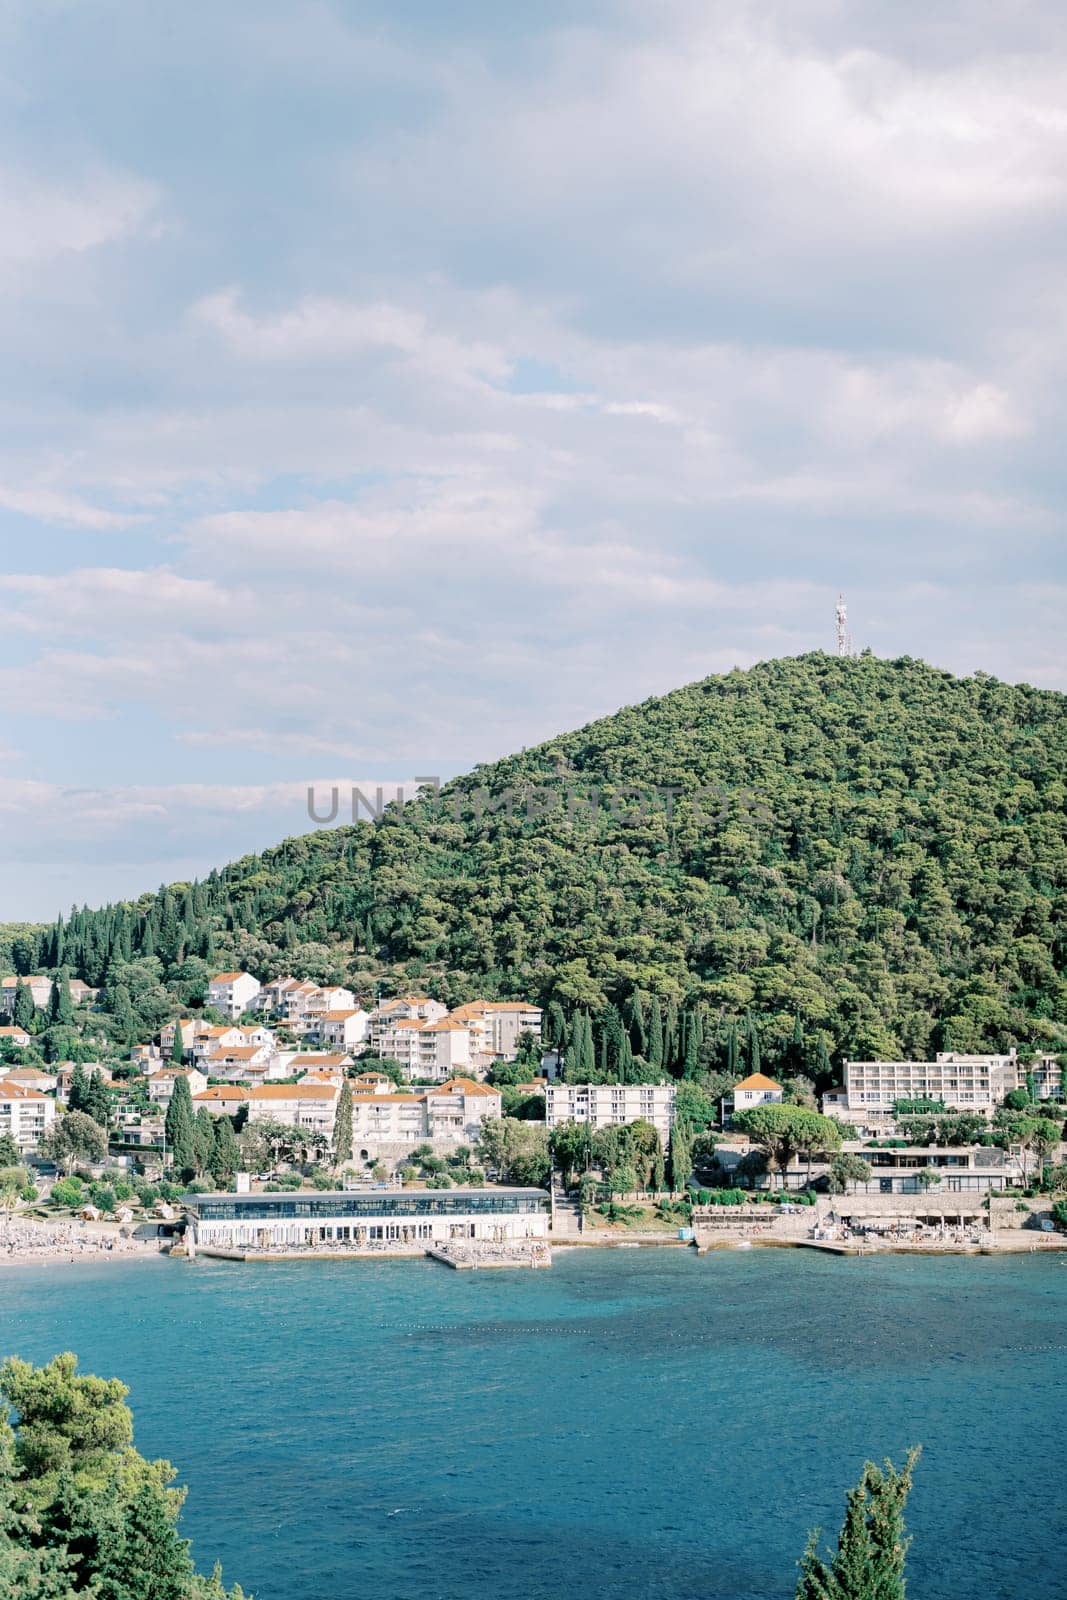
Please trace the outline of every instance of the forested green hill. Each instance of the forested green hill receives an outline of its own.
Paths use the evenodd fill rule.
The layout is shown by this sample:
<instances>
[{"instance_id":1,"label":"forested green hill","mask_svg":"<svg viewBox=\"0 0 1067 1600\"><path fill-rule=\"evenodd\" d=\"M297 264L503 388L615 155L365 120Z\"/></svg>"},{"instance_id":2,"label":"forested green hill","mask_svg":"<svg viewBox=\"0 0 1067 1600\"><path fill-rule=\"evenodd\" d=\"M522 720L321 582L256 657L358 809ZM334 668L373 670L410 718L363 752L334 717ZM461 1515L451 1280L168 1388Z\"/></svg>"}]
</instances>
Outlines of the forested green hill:
<instances>
[{"instance_id":1,"label":"forested green hill","mask_svg":"<svg viewBox=\"0 0 1067 1600\"><path fill-rule=\"evenodd\" d=\"M634 994L698 1006L711 1026L751 1015L771 1051L800 1023L835 1054L914 1056L939 1048L990 1048L1028 1040L1062 1048L1067 1036L1066 696L984 678L959 679L916 660L841 659L813 653L707 679L486 767L382 822L319 831L137 903L73 915L70 922L13 949L20 966L59 966L99 984L122 963L155 958L172 993L191 993L204 964L352 979L362 992L418 987L453 1002L479 994L531 997L594 1010ZM503 796L532 786L536 793L507 812ZM641 791L630 807L609 804L627 784ZM667 785L679 791L672 807L649 796Z\"/></svg>"}]
</instances>

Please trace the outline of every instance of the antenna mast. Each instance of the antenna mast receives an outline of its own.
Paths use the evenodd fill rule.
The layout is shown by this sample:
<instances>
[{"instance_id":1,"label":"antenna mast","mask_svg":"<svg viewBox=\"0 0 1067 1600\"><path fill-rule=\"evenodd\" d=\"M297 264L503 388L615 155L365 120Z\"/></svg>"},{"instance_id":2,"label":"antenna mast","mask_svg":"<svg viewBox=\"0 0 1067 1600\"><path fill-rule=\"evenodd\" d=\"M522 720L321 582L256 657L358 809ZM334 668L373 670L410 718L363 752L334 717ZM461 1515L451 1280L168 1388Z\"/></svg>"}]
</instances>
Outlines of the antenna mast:
<instances>
[{"instance_id":1,"label":"antenna mast","mask_svg":"<svg viewBox=\"0 0 1067 1600\"><path fill-rule=\"evenodd\" d=\"M838 594L836 609L836 619L837 653L839 657L845 657L851 655L851 642L848 630L846 602L843 593Z\"/></svg>"}]
</instances>

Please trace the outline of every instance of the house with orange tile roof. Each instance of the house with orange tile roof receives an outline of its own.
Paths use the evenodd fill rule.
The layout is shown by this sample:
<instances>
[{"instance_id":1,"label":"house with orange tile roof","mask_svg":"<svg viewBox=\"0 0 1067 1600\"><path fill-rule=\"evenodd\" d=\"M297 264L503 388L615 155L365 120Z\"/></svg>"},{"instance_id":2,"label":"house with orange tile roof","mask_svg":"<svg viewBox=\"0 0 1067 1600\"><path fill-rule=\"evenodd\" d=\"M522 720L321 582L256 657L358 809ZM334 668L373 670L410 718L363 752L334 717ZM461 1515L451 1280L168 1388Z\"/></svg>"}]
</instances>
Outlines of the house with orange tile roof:
<instances>
[{"instance_id":1,"label":"house with orange tile roof","mask_svg":"<svg viewBox=\"0 0 1067 1600\"><path fill-rule=\"evenodd\" d=\"M369 1014L359 1006L342 1006L320 1010L309 1010L306 1019L306 1030L303 1035L307 1042L320 1044L339 1049L349 1050L361 1045L368 1036Z\"/></svg>"},{"instance_id":2,"label":"house with orange tile roof","mask_svg":"<svg viewBox=\"0 0 1067 1600\"><path fill-rule=\"evenodd\" d=\"M432 1020L416 1017L399 1017L390 1025L379 1030L377 1048L380 1056L396 1060L410 1082L436 1082L445 1080L461 1068L469 1068L471 1061L469 1031L462 1022L454 1022L446 1015Z\"/></svg>"},{"instance_id":3,"label":"house with orange tile roof","mask_svg":"<svg viewBox=\"0 0 1067 1600\"><path fill-rule=\"evenodd\" d=\"M537 1042L541 1038L542 1010L528 1002L514 1001L496 1002L476 999L456 1007L449 1013L449 1020L462 1022L469 1030L471 1042L471 1057L478 1065L487 1067L495 1061L515 1060L521 1036L529 1032Z\"/></svg>"},{"instance_id":4,"label":"house with orange tile roof","mask_svg":"<svg viewBox=\"0 0 1067 1600\"><path fill-rule=\"evenodd\" d=\"M732 1093L732 1111L737 1112L762 1104L781 1103L784 1095L784 1090L781 1084L761 1072L757 1072L749 1075L734 1086Z\"/></svg>"},{"instance_id":5,"label":"house with orange tile roof","mask_svg":"<svg viewBox=\"0 0 1067 1600\"><path fill-rule=\"evenodd\" d=\"M147 1090L150 1101L164 1107L168 1105L173 1095L176 1082L181 1077L185 1078L193 1096L207 1088L208 1080L205 1074L196 1067L181 1067L173 1064L160 1068L147 1079Z\"/></svg>"},{"instance_id":6,"label":"house with orange tile roof","mask_svg":"<svg viewBox=\"0 0 1067 1600\"><path fill-rule=\"evenodd\" d=\"M327 1082L291 1084L266 1083L252 1086L247 1090L248 1122L273 1122L327 1136L332 1135L340 1089L339 1085Z\"/></svg>"},{"instance_id":7,"label":"house with orange tile roof","mask_svg":"<svg viewBox=\"0 0 1067 1600\"><path fill-rule=\"evenodd\" d=\"M258 1005L261 993L261 986L258 979L243 970L217 974L208 981L207 1003L234 1021L245 1012Z\"/></svg>"},{"instance_id":8,"label":"house with orange tile roof","mask_svg":"<svg viewBox=\"0 0 1067 1600\"><path fill-rule=\"evenodd\" d=\"M0 980L0 1012L9 1015L13 1012L19 982L29 989L36 1009L44 1009L49 1003L53 979L46 975L37 974L20 977L16 975L9 975Z\"/></svg>"}]
</instances>

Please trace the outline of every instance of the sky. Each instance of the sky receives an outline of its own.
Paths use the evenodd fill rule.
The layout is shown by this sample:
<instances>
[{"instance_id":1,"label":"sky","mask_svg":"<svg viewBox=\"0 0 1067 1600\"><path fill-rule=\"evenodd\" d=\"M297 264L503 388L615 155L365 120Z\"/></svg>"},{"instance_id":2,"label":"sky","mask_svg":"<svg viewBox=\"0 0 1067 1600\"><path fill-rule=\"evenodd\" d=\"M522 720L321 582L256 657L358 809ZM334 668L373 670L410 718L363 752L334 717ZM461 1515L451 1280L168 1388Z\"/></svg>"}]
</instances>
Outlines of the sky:
<instances>
[{"instance_id":1,"label":"sky","mask_svg":"<svg viewBox=\"0 0 1067 1600\"><path fill-rule=\"evenodd\" d=\"M1067 366L1067 12L1057 0L731 0L540 0L530 7L485 0L4 0L0 34L0 919L51 918L61 908L136 894L308 829L306 787L455 773L710 673L816 648L833 649L834 599L845 591L856 647L1067 690L1064 497Z\"/></svg>"}]
</instances>

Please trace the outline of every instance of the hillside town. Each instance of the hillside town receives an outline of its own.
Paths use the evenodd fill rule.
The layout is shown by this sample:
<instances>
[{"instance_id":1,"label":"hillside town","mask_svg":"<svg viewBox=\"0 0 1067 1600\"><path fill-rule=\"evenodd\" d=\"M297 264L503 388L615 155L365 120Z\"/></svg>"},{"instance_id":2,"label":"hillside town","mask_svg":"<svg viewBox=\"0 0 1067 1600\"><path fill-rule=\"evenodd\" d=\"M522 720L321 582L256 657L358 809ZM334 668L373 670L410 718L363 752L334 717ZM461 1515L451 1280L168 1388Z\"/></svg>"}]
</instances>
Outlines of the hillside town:
<instances>
[{"instance_id":1,"label":"hillside town","mask_svg":"<svg viewBox=\"0 0 1067 1600\"><path fill-rule=\"evenodd\" d=\"M97 992L62 973L4 977L0 989L0 1163L9 1255L46 1238L34 1225L110 1224L109 1249L151 1218L168 1233L181 1217L190 1248L266 1251L490 1247L497 1252L563 1242L674 1237L681 1242L803 1240L843 1249L851 1238L971 1243L989 1222L991 1197L1019 1194L1022 1216L1047 1243L1067 1220L1063 1157L1064 1059L1049 1052L978 1054L944 1051L927 1061L843 1061L840 1081L817 1094L804 1078L777 1078L761 1070L754 1032L714 1094L711 1077L649 1073L622 1023L615 1025L614 1070L593 1074L590 1023L580 1013L550 1042L542 1009L528 1000L468 1000L452 1006L421 992L364 1000L345 985L231 970L209 975L201 1001L117 1058L46 1060L39 1045L55 1039L48 1022L68 1018L81 1042L92 1040ZM285 1195L310 1194L298 1222ZM600 1064L612 1063L604 1035Z\"/></svg>"}]
</instances>

